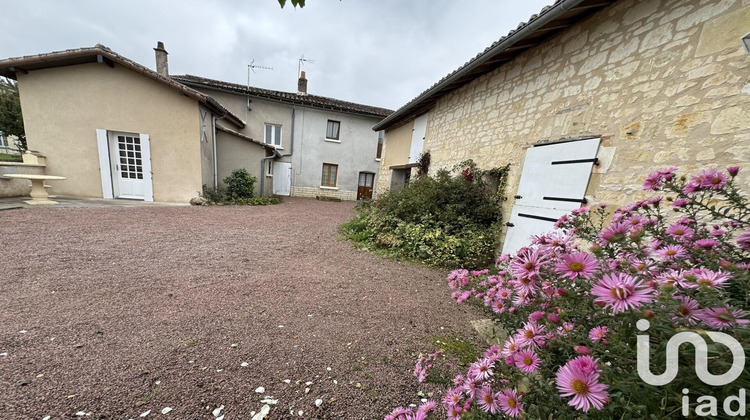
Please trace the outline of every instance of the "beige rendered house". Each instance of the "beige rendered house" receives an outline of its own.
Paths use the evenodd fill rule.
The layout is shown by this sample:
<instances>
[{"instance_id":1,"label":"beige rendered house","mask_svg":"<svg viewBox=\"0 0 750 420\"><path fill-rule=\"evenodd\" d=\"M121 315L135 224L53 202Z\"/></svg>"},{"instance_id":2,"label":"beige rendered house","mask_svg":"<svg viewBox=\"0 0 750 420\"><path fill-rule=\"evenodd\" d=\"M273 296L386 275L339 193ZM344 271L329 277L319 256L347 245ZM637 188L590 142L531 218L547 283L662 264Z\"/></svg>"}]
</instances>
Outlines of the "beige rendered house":
<instances>
[{"instance_id":1,"label":"beige rendered house","mask_svg":"<svg viewBox=\"0 0 750 420\"><path fill-rule=\"evenodd\" d=\"M46 156L47 173L66 177L66 181L51 181L57 194L67 196L133 199L137 200L185 203L200 194L203 185L215 186L232 170L244 167L252 173L265 157L274 155L274 148L236 132L245 126L244 122L211 97L168 78L166 53L161 42L156 49L157 71L153 71L120 55L101 45L93 47L0 60L0 75L18 80L28 147ZM270 193L271 183L266 185Z\"/></svg>"},{"instance_id":2,"label":"beige rendered house","mask_svg":"<svg viewBox=\"0 0 750 420\"><path fill-rule=\"evenodd\" d=\"M750 31L750 2L738 0L558 0L389 116L373 128L386 131L378 187L384 189L403 183L420 152L431 152L432 172L471 158L484 169L511 163L505 214L510 216L504 234L504 252L511 252L528 243L528 236L550 230L554 221L563 214L586 203L625 204L641 197L644 177L652 171L675 165L685 172L710 167L722 169L731 165L746 166L750 159L750 56L740 40ZM750 183L750 170L740 172L740 182Z\"/></svg>"}]
</instances>

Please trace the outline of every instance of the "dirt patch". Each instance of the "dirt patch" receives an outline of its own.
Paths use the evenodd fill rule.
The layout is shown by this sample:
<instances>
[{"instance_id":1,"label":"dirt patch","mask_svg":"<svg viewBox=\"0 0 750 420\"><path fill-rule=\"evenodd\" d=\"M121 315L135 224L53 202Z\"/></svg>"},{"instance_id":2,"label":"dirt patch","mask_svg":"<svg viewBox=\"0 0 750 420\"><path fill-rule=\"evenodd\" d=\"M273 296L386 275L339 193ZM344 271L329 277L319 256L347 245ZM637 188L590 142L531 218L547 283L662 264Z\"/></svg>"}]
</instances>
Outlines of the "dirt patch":
<instances>
[{"instance_id":1,"label":"dirt patch","mask_svg":"<svg viewBox=\"0 0 750 420\"><path fill-rule=\"evenodd\" d=\"M151 409L148 418L160 416L165 407L173 408L168 417L184 419L214 419L213 410L222 405L226 419L249 419L267 394L278 400L268 418L302 417L339 419L380 418L392 407L420 402L416 391L436 391L430 386L418 385L411 375L417 353L430 349L429 336L455 334L475 337L470 320L482 317L475 309L451 302L442 271L380 258L354 248L336 233L337 226L354 215L353 204L289 198L282 205L253 207L162 207L36 208L3 212L0 230L4 254L0 284L0 418L74 417L76 413L91 413L87 418L134 418Z\"/></svg>"}]
</instances>

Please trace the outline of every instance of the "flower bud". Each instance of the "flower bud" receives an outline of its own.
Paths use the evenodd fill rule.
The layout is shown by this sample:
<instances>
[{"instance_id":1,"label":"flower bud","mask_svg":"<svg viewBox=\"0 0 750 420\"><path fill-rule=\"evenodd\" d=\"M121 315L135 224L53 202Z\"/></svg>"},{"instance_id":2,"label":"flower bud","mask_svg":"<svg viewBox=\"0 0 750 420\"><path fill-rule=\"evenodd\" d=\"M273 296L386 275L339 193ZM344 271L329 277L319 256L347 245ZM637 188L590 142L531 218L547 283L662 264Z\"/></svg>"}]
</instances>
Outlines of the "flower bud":
<instances>
[{"instance_id":1,"label":"flower bud","mask_svg":"<svg viewBox=\"0 0 750 420\"><path fill-rule=\"evenodd\" d=\"M726 167L727 172L733 177L737 175L741 167L737 166Z\"/></svg>"},{"instance_id":2,"label":"flower bud","mask_svg":"<svg viewBox=\"0 0 750 420\"><path fill-rule=\"evenodd\" d=\"M560 322L560 317L555 313L551 313L547 315L548 319L548 320L554 324L559 324Z\"/></svg>"},{"instance_id":3,"label":"flower bud","mask_svg":"<svg viewBox=\"0 0 750 420\"><path fill-rule=\"evenodd\" d=\"M590 355L590 350L585 346L575 346L573 347L576 352L582 355Z\"/></svg>"},{"instance_id":4,"label":"flower bud","mask_svg":"<svg viewBox=\"0 0 750 420\"><path fill-rule=\"evenodd\" d=\"M655 312L651 310L646 310L643 312L643 316L648 319L650 319L654 317L655 316Z\"/></svg>"},{"instance_id":5,"label":"flower bud","mask_svg":"<svg viewBox=\"0 0 750 420\"><path fill-rule=\"evenodd\" d=\"M594 301L595 305L601 308L602 308L606 305L605 302L601 301Z\"/></svg>"}]
</instances>

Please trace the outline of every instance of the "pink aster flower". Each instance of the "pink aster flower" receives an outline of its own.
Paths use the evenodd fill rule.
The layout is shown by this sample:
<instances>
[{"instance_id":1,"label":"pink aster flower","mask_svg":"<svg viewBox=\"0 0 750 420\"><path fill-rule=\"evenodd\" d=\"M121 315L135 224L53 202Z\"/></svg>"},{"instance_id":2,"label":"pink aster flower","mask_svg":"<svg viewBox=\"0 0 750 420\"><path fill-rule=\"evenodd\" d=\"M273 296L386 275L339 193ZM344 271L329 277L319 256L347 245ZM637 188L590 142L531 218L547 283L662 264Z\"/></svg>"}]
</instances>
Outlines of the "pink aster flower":
<instances>
[{"instance_id":1,"label":"pink aster flower","mask_svg":"<svg viewBox=\"0 0 750 420\"><path fill-rule=\"evenodd\" d=\"M506 305L504 301L500 299L497 299L492 302L491 307L493 312L496 313L502 313L506 311Z\"/></svg>"},{"instance_id":2,"label":"pink aster flower","mask_svg":"<svg viewBox=\"0 0 750 420\"><path fill-rule=\"evenodd\" d=\"M507 357L514 356L516 352L520 350L521 347L517 344L515 336L510 336L504 343L502 355Z\"/></svg>"},{"instance_id":3,"label":"pink aster flower","mask_svg":"<svg viewBox=\"0 0 750 420\"><path fill-rule=\"evenodd\" d=\"M544 343L545 327L534 322L525 322L523 328L517 329L516 341L522 348L531 347L537 347Z\"/></svg>"},{"instance_id":4,"label":"pink aster flower","mask_svg":"<svg viewBox=\"0 0 750 420\"><path fill-rule=\"evenodd\" d=\"M740 170L740 167L738 166L731 166L726 168L727 172L733 177L737 175Z\"/></svg>"},{"instance_id":5,"label":"pink aster flower","mask_svg":"<svg viewBox=\"0 0 750 420\"><path fill-rule=\"evenodd\" d=\"M562 277L567 277L571 279L575 279L579 277L590 279L595 273L598 267L598 260L591 255L585 252L580 252L576 253L562 255L554 269L558 274L562 274Z\"/></svg>"},{"instance_id":6,"label":"pink aster flower","mask_svg":"<svg viewBox=\"0 0 750 420\"><path fill-rule=\"evenodd\" d=\"M604 326L598 326L593 328L592 328L589 333L589 338L594 342L598 342L602 341L605 337L608 331L608 327Z\"/></svg>"},{"instance_id":7,"label":"pink aster flower","mask_svg":"<svg viewBox=\"0 0 750 420\"><path fill-rule=\"evenodd\" d=\"M672 318L674 322L683 324L692 325L697 323L700 319L698 315L700 315L699 304L696 300L686 296L675 296L679 303Z\"/></svg>"},{"instance_id":8,"label":"pink aster flower","mask_svg":"<svg viewBox=\"0 0 750 420\"><path fill-rule=\"evenodd\" d=\"M684 258L688 256L687 250L683 247L679 245L669 245L665 247L657 250L656 253L662 258L666 260L671 260L675 259Z\"/></svg>"},{"instance_id":9,"label":"pink aster flower","mask_svg":"<svg viewBox=\"0 0 750 420\"><path fill-rule=\"evenodd\" d=\"M727 286L727 281L731 278L730 274L720 271L714 271L706 269L694 269L687 272L685 276L691 275L695 277L695 283L699 286L705 286L715 288L722 288Z\"/></svg>"},{"instance_id":10,"label":"pink aster flower","mask_svg":"<svg viewBox=\"0 0 750 420\"><path fill-rule=\"evenodd\" d=\"M519 401L519 398L515 390L513 390L506 388L501 391L498 396L500 403L500 407L503 412L510 417L515 418L519 417L523 414L523 409L522 405Z\"/></svg>"},{"instance_id":11,"label":"pink aster flower","mask_svg":"<svg viewBox=\"0 0 750 420\"><path fill-rule=\"evenodd\" d=\"M578 410L587 412L592 408L600 410L608 401L607 385L599 383L599 372L597 368L590 369L591 362L587 359L592 359L588 356L580 356L568 362L569 363L559 369L556 375L556 381L557 387L562 397L574 396L567 404Z\"/></svg>"},{"instance_id":12,"label":"pink aster flower","mask_svg":"<svg viewBox=\"0 0 750 420\"><path fill-rule=\"evenodd\" d=\"M474 381L482 381L486 380L493 375L494 362L488 358L484 358L476 362L472 363L468 372L468 377Z\"/></svg>"},{"instance_id":13,"label":"pink aster flower","mask_svg":"<svg viewBox=\"0 0 750 420\"><path fill-rule=\"evenodd\" d=\"M507 299L511 297L512 295L512 290L508 288L502 288L497 291L496 296L501 299Z\"/></svg>"},{"instance_id":14,"label":"pink aster flower","mask_svg":"<svg viewBox=\"0 0 750 420\"><path fill-rule=\"evenodd\" d=\"M700 186L704 188L715 189L721 189L725 185L728 180L727 176L722 172L715 169L709 169L703 171L696 176L700 179Z\"/></svg>"},{"instance_id":15,"label":"pink aster flower","mask_svg":"<svg viewBox=\"0 0 750 420\"><path fill-rule=\"evenodd\" d=\"M457 406L453 406L448 408L446 413L449 420L460 420L462 417L463 411L462 407Z\"/></svg>"},{"instance_id":16,"label":"pink aster flower","mask_svg":"<svg viewBox=\"0 0 750 420\"><path fill-rule=\"evenodd\" d=\"M674 238L681 239L687 239L691 237L694 231L689 227L685 225L678 223L674 223L669 226L666 233Z\"/></svg>"},{"instance_id":17,"label":"pink aster flower","mask_svg":"<svg viewBox=\"0 0 750 420\"><path fill-rule=\"evenodd\" d=\"M545 255L536 250L529 248L522 248L514 259L510 262L510 268L516 278L528 278L532 279L538 276L541 268L548 264L547 255Z\"/></svg>"},{"instance_id":18,"label":"pink aster flower","mask_svg":"<svg viewBox=\"0 0 750 420\"><path fill-rule=\"evenodd\" d=\"M733 327L743 326L750 323L750 320L740 318L746 316L746 312L740 309L732 310L726 307L718 307L716 308L707 308L702 310L698 315L701 321L711 328L718 329L723 329Z\"/></svg>"},{"instance_id":19,"label":"pink aster flower","mask_svg":"<svg viewBox=\"0 0 750 420\"><path fill-rule=\"evenodd\" d=\"M623 240L626 236L630 229L630 225L621 221L616 223L612 223L600 233L599 237L603 244L607 244L613 242L618 242Z\"/></svg>"},{"instance_id":20,"label":"pink aster flower","mask_svg":"<svg viewBox=\"0 0 750 420\"><path fill-rule=\"evenodd\" d=\"M654 299L654 290L651 288L644 288L641 281L636 278L626 274L620 273L606 274L591 290L591 294L598 297L594 302L604 303L605 307L611 307L614 313L622 312L639 307L644 303L652 302Z\"/></svg>"},{"instance_id":21,"label":"pink aster flower","mask_svg":"<svg viewBox=\"0 0 750 420\"><path fill-rule=\"evenodd\" d=\"M537 370L541 361L537 354L533 350L529 349L525 349L516 353L514 357L515 365L521 370L528 373L533 372Z\"/></svg>"},{"instance_id":22,"label":"pink aster flower","mask_svg":"<svg viewBox=\"0 0 750 420\"><path fill-rule=\"evenodd\" d=\"M675 200L674 201L672 204L673 207L683 207L687 205L689 201L688 199L684 198L679 198Z\"/></svg>"},{"instance_id":23,"label":"pink aster flower","mask_svg":"<svg viewBox=\"0 0 750 420\"><path fill-rule=\"evenodd\" d=\"M462 392L461 388L455 388L448 391L444 397L442 401L445 408L448 409L451 407L458 406L462 403Z\"/></svg>"},{"instance_id":24,"label":"pink aster flower","mask_svg":"<svg viewBox=\"0 0 750 420\"><path fill-rule=\"evenodd\" d=\"M710 238L703 238L705 239L700 239L696 241L695 240L694 246L695 248L700 249L711 249L718 245L720 243L714 239Z\"/></svg>"},{"instance_id":25,"label":"pink aster flower","mask_svg":"<svg viewBox=\"0 0 750 420\"><path fill-rule=\"evenodd\" d=\"M485 384L479 392L479 405L482 410L489 413L494 414L499 410L499 393L493 393L493 391L489 385Z\"/></svg>"}]
</instances>

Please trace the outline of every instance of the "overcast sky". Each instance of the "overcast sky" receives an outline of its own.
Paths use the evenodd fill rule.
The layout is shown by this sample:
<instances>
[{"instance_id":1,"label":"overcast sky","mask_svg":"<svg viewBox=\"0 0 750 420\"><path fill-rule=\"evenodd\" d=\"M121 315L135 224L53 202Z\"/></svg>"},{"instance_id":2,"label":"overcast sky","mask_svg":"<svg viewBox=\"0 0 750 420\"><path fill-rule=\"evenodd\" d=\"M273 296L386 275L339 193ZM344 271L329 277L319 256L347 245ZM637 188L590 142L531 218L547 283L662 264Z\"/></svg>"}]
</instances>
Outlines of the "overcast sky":
<instances>
[{"instance_id":1,"label":"overcast sky","mask_svg":"<svg viewBox=\"0 0 750 420\"><path fill-rule=\"evenodd\" d=\"M291 92L296 91L298 63L302 56L315 62L301 66L307 73L309 93L376 106L397 109L476 55L554 0L307 0L307 7L295 9L289 4L282 10L276 0L149 1L133 0L11 0L5 2L0 15L0 27L5 35L0 45L0 59L103 44L118 53L150 68L155 68L153 47L162 40L168 53L170 75L189 74L242 84L247 84L247 66L251 61L274 70L258 70L250 75L251 86Z\"/></svg>"}]
</instances>

